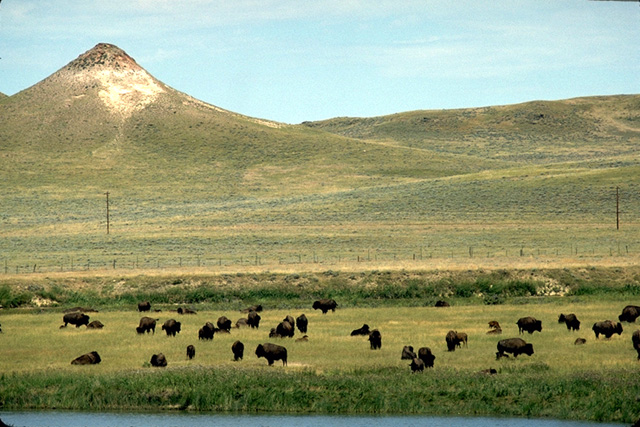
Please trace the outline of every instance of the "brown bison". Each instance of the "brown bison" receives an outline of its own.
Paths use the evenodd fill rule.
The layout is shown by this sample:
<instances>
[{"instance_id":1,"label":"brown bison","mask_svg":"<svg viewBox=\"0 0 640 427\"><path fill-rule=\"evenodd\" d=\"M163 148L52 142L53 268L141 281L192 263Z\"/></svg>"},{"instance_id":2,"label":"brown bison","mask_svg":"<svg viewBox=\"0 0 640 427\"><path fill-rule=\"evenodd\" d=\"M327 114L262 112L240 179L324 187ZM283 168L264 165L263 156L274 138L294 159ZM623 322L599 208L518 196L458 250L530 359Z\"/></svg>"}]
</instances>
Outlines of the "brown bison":
<instances>
[{"instance_id":1,"label":"brown bison","mask_svg":"<svg viewBox=\"0 0 640 427\"><path fill-rule=\"evenodd\" d=\"M314 302L312 306L314 310L320 309L321 310L323 314L325 314L330 310L334 313L337 306L337 305L336 301L332 299L322 299Z\"/></svg>"},{"instance_id":2,"label":"brown bison","mask_svg":"<svg viewBox=\"0 0 640 427\"><path fill-rule=\"evenodd\" d=\"M63 319L64 325L61 326L61 328L65 327L69 324L75 325L77 328L83 325L87 326L89 322L89 316L83 313L79 312L74 312L70 313L64 314Z\"/></svg>"},{"instance_id":3,"label":"brown bison","mask_svg":"<svg viewBox=\"0 0 640 427\"><path fill-rule=\"evenodd\" d=\"M244 345L241 341L237 340L232 344L231 349L234 356L234 361L238 361L243 359L244 349Z\"/></svg>"},{"instance_id":4,"label":"brown bison","mask_svg":"<svg viewBox=\"0 0 640 427\"><path fill-rule=\"evenodd\" d=\"M450 307L450 304L447 302L442 300L438 300L435 304L434 306L437 307Z\"/></svg>"},{"instance_id":5,"label":"brown bison","mask_svg":"<svg viewBox=\"0 0 640 427\"><path fill-rule=\"evenodd\" d=\"M100 329L104 328L104 324L100 321L99 320L95 320L91 322L87 325L88 330L89 329Z\"/></svg>"},{"instance_id":6,"label":"brown bison","mask_svg":"<svg viewBox=\"0 0 640 427\"><path fill-rule=\"evenodd\" d=\"M218 318L217 323L218 328L222 331L230 332L232 324L232 321L225 316L222 316Z\"/></svg>"},{"instance_id":7,"label":"brown bison","mask_svg":"<svg viewBox=\"0 0 640 427\"><path fill-rule=\"evenodd\" d=\"M85 354L82 355L78 357L71 361L72 366L73 365L83 365L98 364L102 361L99 355L96 351L92 351L92 352Z\"/></svg>"},{"instance_id":8,"label":"brown bison","mask_svg":"<svg viewBox=\"0 0 640 427\"><path fill-rule=\"evenodd\" d=\"M249 327L248 319L244 318L239 318L235 324L236 329L237 328L240 328Z\"/></svg>"},{"instance_id":9,"label":"brown bison","mask_svg":"<svg viewBox=\"0 0 640 427\"><path fill-rule=\"evenodd\" d=\"M272 367L274 360L282 360L283 366L287 366L287 349L284 347L279 345L268 343L263 344L259 344L256 349L255 353L258 358L263 357L268 360L268 365Z\"/></svg>"},{"instance_id":10,"label":"brown bison","mask_svg":"<svg viewBox=\"0 0 640 427\"><path fill-rule=\"evenodd\" d=\"M620 322L625 321L633 324L640 315L640 306L629 305L624 308L622 312L618 317Z\"/></svg>"},{"instance_id":11,"label":"brown bison","mask_svg":"<svg viewBox=\"0 0 640 427\"><path fill-rule=\"evenodd\" d=\"M350 335L351 336L360 336L358 335L368 336L371 332L368 324L363 324L363 326L361 328L353 330Z\"/></svg>"},{"instance_id":12,"label":"brown bison","mask_svg":"<svg viewBox=\"0 0 640 427\"><path fill-rule=\"evenodd\" d=\"M166 358L163 353L158 353L160 354L153 354L150 361L151 366L158 367L165 367L167 366L167 362Z\"/></svg>"},{"instance_id":13,"label":"brown bison","mask_svg":"<svg viewBox=\"0 0 640 427\"><path fill-rule=\"evenodd\" d=\"M189 308L184 308L180 307L177 309L177 313L181 315L185 315L196 314L198 313L194 310Z\"/></svg>"},{"instance_id":14,"label":"brown bison","mask_svg":"<svg viewBox=\"0 0 640 427\"><path fill-rule=\"evenodd\" d=\"M508 339L500 340L497 345L497 349L496 358L499 359L505 356L505 353L511 353L515 357L521 354L526 354L530 357L534 352L533 345L524 341L520 338L510 338Z\"/></svg>"},{"instance_id":15,"label":"brown bison","mask_svg":"<svg viewBox=\"0 0 640 427\"><path fill-rule=\"evenodd\" d=\"M198 330L198 339L201 340L213 340L216 329L214 325L210 322L206 322L204 326Z\"/></svg>"},{"instance_id":16,"label":"brown bison","mask_svg":"<svg viewBox=\"0 0 640 427\"><path fill-rule=\"evenodd\" d=\"M188 345L186 351L187 356L189 360L193 359L195 356L195 346L193 345Z\"/></svg>"},{"instance_id":17,"label":"brown bison","mask_svg":"<svg viewBox=\"0 0 640 427\"><path fill-rule=\"evenodd\" d=\"M251 306L240 311L247 312L259 312L263 311L263 309L262 305L255 305Z\"/></svg>"},{"instance_id":18,"label":"brown bison","mask_svg":"<svg viewBox=\"0 0 640 427\"><path fill-rule=\"evenodd\" d=\"M633 348L637 351L638 355L638 360L640 360L640 330L636 330L632 335L632 342Z\"/></svg>"},{"instance_id":19,"label":"brown bison","mask_svg":"<svg viewBox=\"0 0 640 427\"><path fill-rule=\"evenodd\" d=\"M455 347L460 347L461 343L464 343L466 347L468 338L466 333L463 332L459 333L456 331L450 330L447 334L445 338L447 345L448 351L455 351Z\"/></svg>"},{"instance_id":20,"label":"brown bison","mask_svg":"<svg viewBox=\"0 0 640 427\"><path fill-rule=\"evenodd\" d=\"M166 331L167 336L174 336L181 331L181 322L177 321L174 319L169 319L163 324L162 329Z\"/></svg>"},{"instance_id":21,"label":"brown bison","mask_svg":"<svg viewBox=\"0 0 640 427\"><path fill-rule=\"evenodd\" d=\"M435 355L433 355L430 348L428 347L421 347L418 351L418 358L421 359L424 363L425 367L426 367L430 368L434 366Z\"/></svg>"},{"instance_id":22,"label":"brown bison","mask_svg":"<svg viewBox=\"0 0 640 427\"><path fill-rule=\"evenodd\" d=\"M423 372L425 366L424 362L420 359L416 357L414 358L413 358L411 363L410 365L412 372L412 373L419 372Z\"/></svg>"},{"instance_id":23,"label":"brown bison","mask_svg":"<svg viewBox=\"0 0 640 427\"><path fill-rule=\"evenodd\" d=\"M575 342L574 340L574 345L582 345L586 344L586 339L584 338L576 338Z\"/></svg>"},{"instance_id":24,"label":"brown bison","mask_svg":"<svg viewBox=\"0 0 640 427\"><path fill-rule=\"evenodd\" d=\"M401 355L401 360L412 360L417 357L412 346L404 346Z\"/></svg>"},{"instance_id":25,"label":"brown bison","mask_svg":"<svg viewBox=\"0 0 640 427\"><path fill-rule=\"evenodd\" d=\"M152 331L154 335L155 333L156 321L160 319L155 319L148 317L142 317L140 320L139 325L136 329L137 333L140 334L149 333L147 332Z\"/></svg>"},{"instance_id":26,"label":"brown bison","mask_svg":"<svg viewBox=\"0 0 640 427\"><path fill-rule=\"evenodd\" d=\"M374 329L369 335L370 347L372 350L381 349L381 334L378 329Z\"/></svg>"},{"instance_id":27,"label":"brown bison","mask_svg":"<svg viewBox=\"0 0 640 427\"><path fill-rule=\"evenodd\" d=\"M260 324L261 316L255 311L250 311L248 315L247 321L249 325L252 329L258 329Z\"/></svg>"},{"instance_id":28,"label":"brown bison","mask_svg":"<svg viewBox=\"0 0 640 427\"><path fill-rule=\"evenodd\" d=\"M280 337L287 337L292 338L294 335L295 331L293 326L289 321L285 320L284 320L278 324L275 331L275 334Z\"/></svg>"},{"instance_id":29,"label":"brown bison","mask_svg":"<svg viewBox=\"0 0 640 427\"><path fill-rule=\"evenodd\" d=\"M146 302L139 302L138 305L138 310L139 312L143 312L150 311L151 307L151 305L149 301L144 301Z\"/></svg>"},{"instance_id":30,"label":"brown bison","mask_svg":"<svg viewBox=\"0 0 640 427\"><path fill-rule=\"evenodd\" d=\"M489 321L488 324L491 329L501 329L501 327L498 321L492 320L493 321Z\"/></svg>"},{"instance_id":31,"label":"brown bison","mask_svg":"<svg viewBox=\"0 0 640 427\"><path fill-rule=\"evenodd\" d=\"M580 323L581 323L577 318L575 314L571 313L566 315L562 314L559 315L558 323L565 323L568 330L571 330L576 331L580 329Z\"/></svg>"},{"instance_id":32,"label":"brown bison","mask_svg":"<svg viewBox=\"0 0 640 427\"><path fill-rule=\"evenodd\" d=\"M592 329L595 334L597 340L600 334L604 335L608 340L612 335L616 333L620 336L623 331L621 323L610 321L612 320L607 320L603 321L594 323Z\"/></svg>"},{"instance_id":33,"label":"brown bison","mask_svg":"<svg viewBox=\"0 0 640 427\"><path fill-rule=\"evenodd\" d=\"M296 325L299 331L304 334L307 333L308 327L308 320L304 313L302 314L296 318Z\"/></svg>"},{"instance_id":34,"label":"brown bison","mask_svg":"<svg viewBox=\"0 0 640 427\"><path fill-rule=\"evenodd\" d=\"M519 319L516 323L518 325L519 333L520 334L524 333L525 331L532 335L536 331L541 332L542 328L541 321L534 318L534 317L529 316L525 317Z\"/></svg>"}]
</instances>

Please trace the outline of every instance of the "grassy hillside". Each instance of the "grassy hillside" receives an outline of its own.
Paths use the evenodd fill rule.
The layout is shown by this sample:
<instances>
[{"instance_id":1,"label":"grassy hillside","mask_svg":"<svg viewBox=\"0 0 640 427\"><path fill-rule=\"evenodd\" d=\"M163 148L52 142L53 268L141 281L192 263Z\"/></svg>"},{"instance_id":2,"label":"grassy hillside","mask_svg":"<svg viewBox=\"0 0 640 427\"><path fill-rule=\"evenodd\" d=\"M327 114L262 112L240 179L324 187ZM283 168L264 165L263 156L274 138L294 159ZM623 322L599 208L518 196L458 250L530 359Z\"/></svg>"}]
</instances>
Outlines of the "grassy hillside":
<instances>
[{"instance_id":1,"label":"grassy hillside","mask_svg":"<svg viewBox=\"0 0 640 427\"><path fill-rule=\"evenodd\" d=\"M602 97L465 110L412 112L367 119L339 119L293 126L248 117L202 103L153 79L123 52L110 45L99 45L45 80L0 102L0 191L2 195L0 257L7 272L65 270L77 265L185 265L260 264L371 260L398 260L435 258L537 256L590 256L589 262L608 262L612 255L638 256L640 190L640 96ZM615 230L615 187L620 187L622 230ZM110 233L106 235L106 192L110 193Z\"/></svg>"}]
</instances>

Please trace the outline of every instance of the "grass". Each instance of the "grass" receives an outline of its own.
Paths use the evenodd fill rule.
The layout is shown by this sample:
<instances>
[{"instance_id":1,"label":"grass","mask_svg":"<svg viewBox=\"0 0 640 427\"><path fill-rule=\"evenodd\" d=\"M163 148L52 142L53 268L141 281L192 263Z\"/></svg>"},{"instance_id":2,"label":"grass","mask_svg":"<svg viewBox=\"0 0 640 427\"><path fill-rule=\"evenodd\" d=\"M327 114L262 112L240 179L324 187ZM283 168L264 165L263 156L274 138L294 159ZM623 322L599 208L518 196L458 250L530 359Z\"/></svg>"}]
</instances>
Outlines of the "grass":
<instances>
[{"instance_id":1,"label":"grass","mask_svg":"<svg viewBox=\"0 0 640 427\"><path fill-rule=\"evenodd\" d=\"M180 317L184 330L173 339L159 332L154 335L139 336L133 331L141 314L130 310L101 311L90 315L107 325L100 331L73 328L59 329L61 312L10 311L2 314L3 342L0 361L0 404L5 409L147 410L170 409L229 412L391 413L459 415L500 415L630 422L638 417L635 398L640 391L634 378L639 368L629 338L633 327L625 325L624 335L596 341L588 326L594 321L616 316L628 299L548 298L535 304L459 305L450 308L416 307L341 308L324 316L307 308L264 310L260 330L236 329L229 335L216 335L212 342L197 341L197 329L206 321L214 321L222 314L235 320L243 315L231 309L202 310L196 315ZM258 343L269 342L268 330L288 314L296 316L303 311L309 319L309 342L299 344L290 339L275 340L289 349L289 365L269 367L252 353ZM495 346L499 338L517 336L516 319L529 314L543 320L543 333L523 336L535 345L535 355L495 361ZM407 362L399 359L403 345L430 346L436 356L435 368L422 374L411 374ZM349 337L349 332L365 322L383 332L382 350L371 351L365 337ZM449 328L469 333L469 347L447 353L444 337ZM81 367L68 364L75 356L96 349L104 359L100 365ZM560 312L575 312L583 323L581 332L572 333L556 321ZM162 351L170 362L167 369L148 368L149 357ZM230 346L237 338L245 343L245 359L233 363ZM501 337L486 335L488 320L498 320L505 330ZM186 345L196 344L196 359L186 360ZM572 344L577 336L587 337L587 344L578 348ZM158 318L179 317L165 306ZM497 376L485 376L478 371L492 367L498 370Z\"/></svg>"}]
</instances>

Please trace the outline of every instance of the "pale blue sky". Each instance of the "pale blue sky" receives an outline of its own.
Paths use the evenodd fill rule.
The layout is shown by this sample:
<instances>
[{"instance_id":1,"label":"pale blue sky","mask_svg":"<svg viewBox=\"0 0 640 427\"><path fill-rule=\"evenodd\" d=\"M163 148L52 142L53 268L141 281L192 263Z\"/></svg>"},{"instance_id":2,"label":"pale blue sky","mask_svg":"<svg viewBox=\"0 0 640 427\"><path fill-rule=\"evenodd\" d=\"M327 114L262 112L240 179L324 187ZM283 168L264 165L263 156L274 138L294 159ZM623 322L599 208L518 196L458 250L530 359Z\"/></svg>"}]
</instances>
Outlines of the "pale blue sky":
<instances>
[{"instance_id":1,"label":"pale blue sky","mask_svg":"<svg viewBox=\"0 0 640 427\"><path fill-rule=\"evenodd\" d=\"M0 92L11 95L37 83L100 42L115 43L158 79L172 87L211 104L243 114L290 123L342 116L366 117L413 110L503 105L541 99L552 100L583 96L640 93L640 6L638 2L551 0L434 1L426 0L281 0L1 0L0 15Z\"/></svg>"}]
</instances>

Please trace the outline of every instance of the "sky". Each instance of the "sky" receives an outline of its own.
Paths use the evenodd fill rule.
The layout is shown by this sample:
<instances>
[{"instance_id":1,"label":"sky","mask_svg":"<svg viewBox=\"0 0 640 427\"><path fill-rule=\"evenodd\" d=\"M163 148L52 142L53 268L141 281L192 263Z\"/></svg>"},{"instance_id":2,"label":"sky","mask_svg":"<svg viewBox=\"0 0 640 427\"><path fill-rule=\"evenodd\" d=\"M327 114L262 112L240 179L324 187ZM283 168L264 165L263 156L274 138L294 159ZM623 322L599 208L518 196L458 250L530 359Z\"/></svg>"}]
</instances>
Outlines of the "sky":
<instances>
[{"instance_id":1,"label":"sky","mask_svg":"<svg viewBox=\"0 0 640 427\"><path fill-rule=\"evenodd\" d=\"M152 75L169 86L208 103L249 116L290 123L345 116L369 117L415 110L462 108L520 103L535 100L554 100L585 96L640 93L640 2L631 1L535 0L448 1L444 0L91 0L1 0L0 5L0 92L10 96L41 81L99 43L113 43L125 51Z\"/></svg>"}]
</instances>

